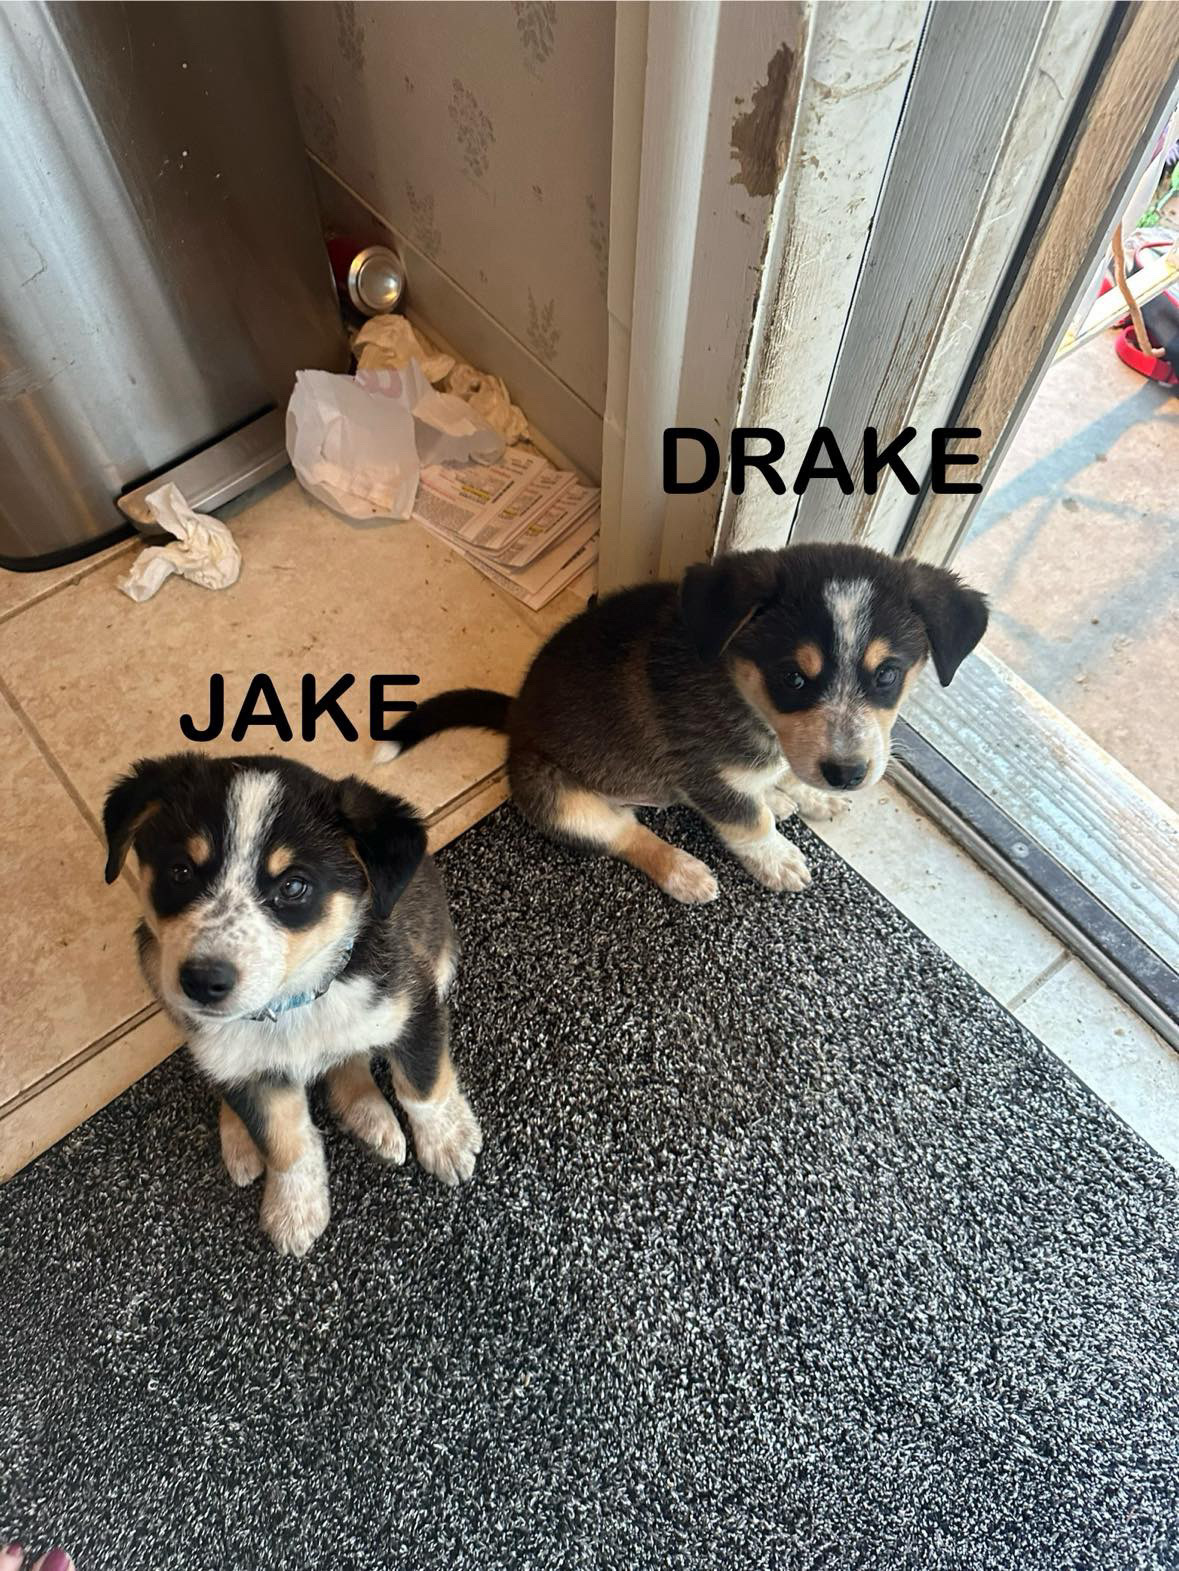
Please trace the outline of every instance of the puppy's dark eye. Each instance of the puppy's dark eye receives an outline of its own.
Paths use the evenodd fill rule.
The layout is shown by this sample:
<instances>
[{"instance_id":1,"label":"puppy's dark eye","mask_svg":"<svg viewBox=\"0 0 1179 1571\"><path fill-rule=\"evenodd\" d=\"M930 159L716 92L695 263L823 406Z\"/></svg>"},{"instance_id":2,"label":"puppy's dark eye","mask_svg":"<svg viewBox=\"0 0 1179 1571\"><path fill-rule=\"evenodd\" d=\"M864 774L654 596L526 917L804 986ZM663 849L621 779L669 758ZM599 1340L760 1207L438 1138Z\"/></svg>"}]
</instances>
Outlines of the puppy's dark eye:
<instances>
[{"instance_id":1,"label":"puppy's dark eye","mask_svg":"<svg viewBox=\"0 0 1179 1571\"><path fill-rule=\"evenodd\" d=\"M293 874L285 877L279 886L277 893L280 899L288 903L297 903L305 899L310 891L310 882L302 876Z\"/></svg>"},{"instance_id":2,"label":"puppy's dark eye","mask_svg":"<svg viewBox=\"0 0 1179 1571\"><path fill-rule=\"evenodd\" d=\"M806 684L806 680L802 673L796 668L789 668L783 674L783 679L786 686L792 690L802 690Z\"/></svg>"},{"instance_id":3,"label":"puppy's dark eye","mask_svg":"<svg viewBox=\"0 0 1179 1571\"><path fill-rule=\"evenodd\" d=\"M899 667L892 665L883 665L875 672L874 685L877 690L887 691L896 687L901 679L901 672Z\"/></svg>"},{"instance_id":4,"label":"puppy's dark eye","mask_svg":"<svg viewBox=\"0 0 1179 1571\"><path fill-rule=\"evenodd\" d=\"M173 885L182 885L190 881L193 876L193 869L190 863L184 860L180 860L171 865L168 876Z\"/></svg>"}]
</instances>

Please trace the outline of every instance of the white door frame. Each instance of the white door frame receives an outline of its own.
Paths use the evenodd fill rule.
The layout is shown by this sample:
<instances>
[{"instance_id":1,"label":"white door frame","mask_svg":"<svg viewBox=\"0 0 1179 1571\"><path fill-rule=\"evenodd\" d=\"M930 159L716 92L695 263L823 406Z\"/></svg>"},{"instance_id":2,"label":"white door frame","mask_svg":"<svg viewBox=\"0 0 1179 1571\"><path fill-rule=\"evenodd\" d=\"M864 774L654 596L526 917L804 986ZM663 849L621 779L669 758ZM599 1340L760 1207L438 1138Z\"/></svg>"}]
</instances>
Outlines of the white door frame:
<instances>
[{"instance_id":1,"label":"white door frame","mask_svg":"<svg viewBox=\"0 0 1179 1571\"><path fill-rule=\"evenodd\" d=\"M706 427L726 442L745 366L782 162L789 147L812 10L804 0L701 0L687 5L656 2L619 4L617 14L608 314L610 339L603 459L600 583L605 588L677 572L712 549L720 491L720 482L701 495L667 497L662 486L663 429L680 423Z\"/></svg>"}]
</instances>

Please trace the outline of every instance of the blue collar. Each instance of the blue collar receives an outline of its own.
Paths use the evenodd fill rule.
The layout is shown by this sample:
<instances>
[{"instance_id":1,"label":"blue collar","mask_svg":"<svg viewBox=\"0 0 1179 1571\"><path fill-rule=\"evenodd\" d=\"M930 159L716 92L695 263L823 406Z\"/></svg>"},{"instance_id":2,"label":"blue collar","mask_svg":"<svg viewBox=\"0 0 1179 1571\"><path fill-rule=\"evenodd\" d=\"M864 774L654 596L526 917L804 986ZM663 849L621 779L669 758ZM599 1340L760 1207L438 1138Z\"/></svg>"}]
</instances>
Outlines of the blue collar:
<instances>
[{"instance_id":1,"label":"blue collar","mask_svg":"<svg viewBox=\"0 0 1179 1571\"><path fill-rule=\"evenodd\" d=\"M244 1017L250 1020L275 1022L283 1014L312 1003L325 994L346 968L350 960L354 946L354 940L348 946L336 971L316 990L303 992L277 1001L258 1012Z\"/></svg>"}]
</instances>

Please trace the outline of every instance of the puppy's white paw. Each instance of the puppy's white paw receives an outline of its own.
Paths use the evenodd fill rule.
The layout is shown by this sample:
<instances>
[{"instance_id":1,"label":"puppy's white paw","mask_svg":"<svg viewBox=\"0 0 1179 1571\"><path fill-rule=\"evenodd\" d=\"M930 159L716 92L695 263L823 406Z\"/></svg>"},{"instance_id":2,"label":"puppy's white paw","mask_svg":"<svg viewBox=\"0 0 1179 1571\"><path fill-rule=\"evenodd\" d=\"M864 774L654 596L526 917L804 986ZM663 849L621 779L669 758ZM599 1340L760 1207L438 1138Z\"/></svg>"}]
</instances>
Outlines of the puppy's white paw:
<instances>
[{"instance_id":1,"label":"puppy's white paw","mask_svg":"<svg viewBox=\"0 0 1179 1571\"><path fill-rule=\"evenodd\" d=\"M811 883L811 873L802 853L775 829L761 840L733 848L735 855L751 876L767 888L776 891L799 891Z\"/></svg>"},{"instance_id":2,"label":"puppy's white paw","mask_svg":"<svg viewBox=\"0 0 1179 1571\"><path fill-rule=\"evenodd\" d=\"M806 821L817 822L829 821L843 816L851 811L852 805L849 795L818 790L802 785L791 787L800 814Z\"/></svg>"},{"instance_id":3,"label":"puppy's white paw","mask_svg":"<svg viewBox=\"0 0 1179 1571\"><path fill-rule=\"evenodd\" d=\"M798 809L798 804L783 786L777 784L769 788L766 794L766 803L773 815L775 821L782 822L791 818Z\"/></svg>"},{"instance_id":4,"label":"puppy's white paw","mask_svg":"<svg viewBox=\"0 0 1179 1571\"><path fill-rule=\"evenodd\" d=\"M412 1124L415 1152L421 1166L450 1187L471 1179L483 1141L480 1126L465 1097L456 1089L440 1103L404 1103Z\"/></svg>"},{"instance_id":5,"label":"puppy's white paw","mask_svg":"<svg viewBox=\"0 0 1179 1571\"><path fill-rule=\"evenodd\" d=\"M853 808L847 793L830 790L818 790L793 779L789 784L773 785L767 800L775 818L788 818L796 808L809 823L825 823L830 818L840 818Z\"/></svg>"},{"instance_id":6,"label":"puppy's white paw","mask_svg":"<svg viewBox=\"0 0 1179 1571\"><path fill-rule=\"evenodd\" d=\"M246 1187L260 1177L265 1168L264 1160L245 1127L235 1115L228 1119L223 1116L220 1127L221 1151L225 1167L232 1182L239 1187Z\"/></svg>"},{"instance_id":7,"label":"puppy's white paw","mask_svg":"<svg viewBox=\"0 0 1179 1571\"><path fill-rule=\"evenodd\" d=\"M319 1135L315 1134L304 1152L287 1171L268 1170L260 1216L261 1224L279 1252L300 1257L305 1255L326 1227L330 1217L330 1203L326 1165Z\"/></svg>"},{"instance_id":8,"label":"puppy's white paw","mask_svg":"<svg viewBox=\"0 0 1179 1571\"><path fill-rule=\"evenodd\" d=\"M406 1140L397 1116L384 1097L377 1093L355 1098L339 1115L340 1124L375 1153L382 1160L394 1165L403 1163L406 1156Z\"/></svg>"},{"instance_id":9,"label":"puppy's white paw","mask_svg":"<svg viewBox=\"0 0 1179 1571\"><path fill-rule=\"evenodd\" d=\"M715 877L706 864L688 853L677 850L659 884L665 893L682 903L706 903L715 900L718 894L718 886Z\"/></svg>"}]
</instances>

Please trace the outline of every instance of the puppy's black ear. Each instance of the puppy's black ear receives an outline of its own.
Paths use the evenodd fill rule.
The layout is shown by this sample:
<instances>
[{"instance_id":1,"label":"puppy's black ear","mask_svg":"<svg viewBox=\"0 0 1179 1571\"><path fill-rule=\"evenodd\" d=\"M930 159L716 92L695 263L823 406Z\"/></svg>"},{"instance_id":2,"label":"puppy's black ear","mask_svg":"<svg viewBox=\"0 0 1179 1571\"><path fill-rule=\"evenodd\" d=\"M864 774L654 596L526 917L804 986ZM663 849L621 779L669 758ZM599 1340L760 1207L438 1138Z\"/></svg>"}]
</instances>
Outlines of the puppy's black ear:
<instances>
[{"instance_id":1,"label":"puppy's black ear","mask_svg":"<svg viewBox=\"0 0 1179 1571\"><path fill-rule=\"evenodd\" d=\"M924 625L937 674L942 686L948 686L961 663L980 641L988 624L987 602L982 594L968 587L952 571L913 561L909 563L911 604Z\"/></svg>"},{"instance_id":2,"label":"puppy's black ear","mask_svg":"<svg viewBox=\"0 0 1179 1571\"><path fill-rule=\"evenodd\" d=\"M716 660L739 631L773 596L777 587L777 553L760 550L720 556L711 563L688 567L680 586L680 605L682 617L696 651L704 661Z\"/></svg>"},{"instance_id":3,"label":"puppy's black ear","mask_svg":"<svg viewBox=\"0 0 1179 1571\"><path fill-rule=\"evenodd\" d=\"M117 781L108 793L103 810L103 823L108 852L104 880L111 885L119 876L137 830L160 805L174 765L173 758L138 760L129 773Z\"/></svg>"},{"instance_id":4,"label":"puppy's black ear","mask_svg":"<svg viewBox=\"0 0 1179 1571\"><path fill-rule=\"evenodd\" d=\"M401 799L371 786L353 775L339 782L338 795L340 810L370 883L373 913L379 921L387 918L421 862L426 850L426 831L412 808Z\"/></svg>"}]
</instances>

